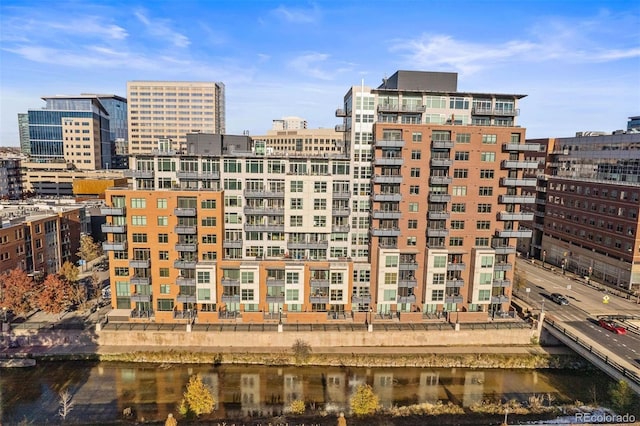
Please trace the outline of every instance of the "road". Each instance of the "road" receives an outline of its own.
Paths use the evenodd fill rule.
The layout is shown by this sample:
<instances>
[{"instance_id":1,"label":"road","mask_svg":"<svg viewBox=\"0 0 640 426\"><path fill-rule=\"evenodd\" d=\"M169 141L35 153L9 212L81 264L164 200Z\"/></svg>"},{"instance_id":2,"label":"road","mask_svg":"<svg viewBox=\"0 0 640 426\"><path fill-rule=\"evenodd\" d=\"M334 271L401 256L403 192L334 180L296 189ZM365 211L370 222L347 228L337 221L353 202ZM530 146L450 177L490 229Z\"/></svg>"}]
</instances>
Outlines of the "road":
<instances>
[{"instance_id":1,"label":"road","mask_svg":"<svg viewBox=\"0 0 640 426\"><path fill-rule=\"evenodd\" d=\"M526 261L520 260L517 265L518 269L526 274L528 292L521 289L516 291L516 295L535 309L540 310L544 305L544 310L548 317L561 322L585 336L602 345L607 349L625 360L640 371L640 335L630 332L625 335L618 335L601 327L597 323L597 317L604 315L619 315L640 316L640 306L633 300L624 299L588 286L582 279L557 273ZM565 296L569 301L569 305L558 305L547 296L552 293L559 293ZM608 296L608 303L603 303L604 296Z\"/></svg>"}]
</instances>

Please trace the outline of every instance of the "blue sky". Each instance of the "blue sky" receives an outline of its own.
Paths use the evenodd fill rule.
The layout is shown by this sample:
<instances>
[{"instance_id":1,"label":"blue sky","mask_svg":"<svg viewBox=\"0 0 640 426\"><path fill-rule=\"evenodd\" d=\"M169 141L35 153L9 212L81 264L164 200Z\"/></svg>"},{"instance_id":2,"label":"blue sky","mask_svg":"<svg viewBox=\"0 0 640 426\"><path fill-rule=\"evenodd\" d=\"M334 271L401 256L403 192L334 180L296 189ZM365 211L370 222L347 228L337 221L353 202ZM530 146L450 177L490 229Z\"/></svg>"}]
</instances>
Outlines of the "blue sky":
<instances>
[{"instance_id":1,"label":"blue sky","mask_svg":"<svg viewBox=\"0 0 640 426\"><path fill-rule=\"evenodd\" d=\"M274 119L292 115L307 118L310 127L332 127L340 122L334 115L349 87L361 83L376 87L398 69L458 72L459 91L524 94L519 121L531 138L573 136L576 131L595 130L609 131L625 128L628 115L640 115L640 4L639 0L591 1L587 0L455 1L279 1L90 1L0 1L0 146L18 146L17 113L45 106L40 96L57 94L112 93L125 97L127 80L173 80L220 81L226 84L227 133L238 134L247 129L252 135L265 134Z\"/></svg>"}]
</instances>

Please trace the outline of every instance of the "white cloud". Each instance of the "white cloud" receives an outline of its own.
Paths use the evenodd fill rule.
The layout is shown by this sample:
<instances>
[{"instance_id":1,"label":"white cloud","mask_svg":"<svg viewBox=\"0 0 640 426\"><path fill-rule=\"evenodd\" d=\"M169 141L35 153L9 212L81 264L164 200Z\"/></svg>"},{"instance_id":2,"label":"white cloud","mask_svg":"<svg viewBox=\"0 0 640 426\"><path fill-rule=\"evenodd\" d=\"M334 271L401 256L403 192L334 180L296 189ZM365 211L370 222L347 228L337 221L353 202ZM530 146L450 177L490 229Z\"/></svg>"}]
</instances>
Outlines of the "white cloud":
<instances>
[{"instance_id":1,"label":"white cloud","mask_svg":"<svg viewBox=\"0 0 640 426\"><path fill-rule=\"evenodd\" d=\"M134 16L143 24L150 35L157 38L168 41L176 47L184 48L188 47L191 43L188 37L181 33L172 29L171 26L171 22L167 19L156 19L152 20L148 18L145 12L141 10L134 12Z\"/></svg>"},{"instance_id":2,"label":"white cloud","mask_svg":"<svg viewBox=\"0 0 640 426\"><path fill-rule=\"evenodd\" d=\"M296 57L289 61L289 66L302 75L307 76L326 81L333 80L340 74L352 71L352 65L347 63L334 64L329 62L330 54L314 52L312 53L304 54Z\"/></svg>"},{"instance_id":3,"label":"white cloud","mask_svg":"<svg viewBox=\"0 0 640 426\"><path fill-rule=\"evenodd\" d=\"M282 6L282 5L272 11L274 15L290 23L302 24L307 23L313 23L319 21L321 17L321 12L315 3L311 9L293 8Z\"/></svg>"}]
</instances>

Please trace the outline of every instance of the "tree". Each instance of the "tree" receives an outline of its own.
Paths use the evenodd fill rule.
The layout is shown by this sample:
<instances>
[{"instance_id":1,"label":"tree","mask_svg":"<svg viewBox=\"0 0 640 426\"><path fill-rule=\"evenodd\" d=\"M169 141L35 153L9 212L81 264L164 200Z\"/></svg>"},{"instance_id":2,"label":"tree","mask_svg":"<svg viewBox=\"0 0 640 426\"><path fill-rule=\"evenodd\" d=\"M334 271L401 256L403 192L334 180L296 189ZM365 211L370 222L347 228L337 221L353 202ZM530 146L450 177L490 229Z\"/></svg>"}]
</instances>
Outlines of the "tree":
<instances>
[{"instance_id":1,"label":"tree","mask_svg":"<svg viewBox=\"0 0 640 426\"><path fill-rule=\"evenodd\" d=\"M90 283L90 290L92 297L96 297L101 289L102 279L101 281L100 277L97 272L94 271L91 276Z\"/></svg>"},{"instance_id":2,"label":"tree","mask_svg":"<svg viewBox=\"0 0 640 426\"><path fill-rule=\"evenodd\" d=\"M60 397L59 403L60 407L58 413L59 416L64 420L65 420L72 410L74 406L73 396L67 388L63 391L59 391L59 399Z\"/></svg>"},{"instance_id":3,"label":"tree","mask_svg":"<svg viewBox=\"0 0 640 426\"><path fill-rule=\"evenodd\" d=\"M630 408L633 402L634 396L634 392L625 380L620 380L616 383L611 385L609 392L613 408L619 413L624 412Z\"/></svg>"},{"instance_id":4,"label":"tree","mask_svg":"<svg viewBox=\"0 0 640 426\"><path fill-rule=\"evenodd\" d=\"M169 413L166 420L165 421L165 426L177 426L178 424L177 420L174 418L172 413Z\"/></svg>"},{"instance_id":5,"label":"tree","mask_svg":"<svg viewBox=\"0 0 640 426\"><path fill-rule=\"evenodd\" d=\"M58 273L62 277L68 281L74 283L78 281L79 276L80 272L77 266L67 260L62 266Z\"/></svg>"},{"instance_id":6,"label":"tree","mask_svg":"<svg viewBox=\"0 0 640 426\"><path fill-rule=\"evenodd\" d=\"M310 356L312 350L310 345L306 342L301 339L297 339L292 346L292 351L293 351L296 363L299 364L306 362Z\"/></svg>"},{"instance_id":7,"label":"tree","mask_svg":"<svg viewBox=\"0 0 640 426\"><path fill-rule=\"evenodd\" d=\"M514 269L514 288L519 291L524 289L527 285L527 281L528 283L526 272L521 270L516 266Z\"/></svg>"},{"instance_id":8,"label":"tree","mask_svg":"<svg viewBox=\"0 0 640 426\"><path fill-rule=\"evenodd\" d=\"M39 308L43 311L48 313L59 314L64 312L72 305L72 287L69 282L53 274L49 274L40 286L39 291L36 297L36 301Z\"/></svg>"},{"instance_id":9,"label":"tree","mask_svg":"<svg viewBox=\"0 0 640 426\"><path fill-rule=\"evenodd\" d=\"M0 307L12 311L17 316L26 316L34 307L32 298L35 291L36 285L32 278L27 275L26 272L17 268L0 275Z\"/></svg>"},{"instance_id":10,"label":"tree","mask_svg":"<svg viewBox=\"0 0 640 426\"><path fill-rule=\"evenodd\" d=\"M100 245L94 241L90 235L83 235L80 240L80 247L78 252L76 253L78 257L86 262L90 262L100 256L102 252Z\"/></svg>"},{"instance_id":11,"label":"tree","mask_svg":"<svg viewBox=\"0 0 640 426\"><path fill-rule=\"evenodd\" d=\"M356 389L355 393L350 400L350 406L354 415L359 416L364 416L374 414L379 408L379 399L370 386L365 384L360 384Z\"/></svg>"},{"instance_id":12,"label":"tree","mask_svg":"<svg viewBox=\"0 0 640 426\"><path fill-rule=\"evenodd\" d=\"M215 401L209 388L203 383L200 375L196 374L191 376L182 400L180 406L181 413L187 415L192 414L199 417L202 414L208 414L212 412L215 405Z\"/></svg>"}]
</instances>

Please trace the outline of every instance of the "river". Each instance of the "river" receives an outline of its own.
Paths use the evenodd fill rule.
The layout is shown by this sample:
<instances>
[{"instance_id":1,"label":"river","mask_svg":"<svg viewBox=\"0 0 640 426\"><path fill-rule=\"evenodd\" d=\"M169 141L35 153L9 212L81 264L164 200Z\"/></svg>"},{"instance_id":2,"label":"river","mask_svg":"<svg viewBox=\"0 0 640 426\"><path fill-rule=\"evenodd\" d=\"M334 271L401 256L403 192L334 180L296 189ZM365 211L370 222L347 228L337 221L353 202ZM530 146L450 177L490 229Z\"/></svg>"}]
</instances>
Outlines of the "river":
<instances>
[{"instance_id":1,"label":"river","mask_svg":"<svg viewBox=\"0 0 640 426\"><path fill-rule=\"evenodd\" d=\"M306 400L308 408L333 412L348 411L349 398L356 385L363 383L371 385L384 407L408 405L424 402L449 401L464 407L485 399L514 399L525 401L533 394L549 394L559 403L606 401L608 385L612 382L598 371L474 369L456 368L391 368L279 367L226 365L215 367L206 365L68 362L42 362L33 368L0 370L0 396L1 424L60 424L58 391L68 388L73 394L74 407L67 418L69 423L84 424L112 423L122 418L123 409L130 408L137 420L159 421L174 413L190 376L199 373L210 388L217 403L213 419L238 418L252 414L279 414L292 400Z\"/></svg>"}]
</instances>

